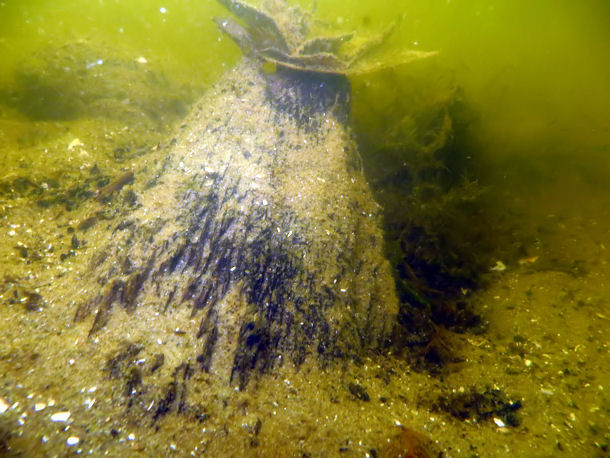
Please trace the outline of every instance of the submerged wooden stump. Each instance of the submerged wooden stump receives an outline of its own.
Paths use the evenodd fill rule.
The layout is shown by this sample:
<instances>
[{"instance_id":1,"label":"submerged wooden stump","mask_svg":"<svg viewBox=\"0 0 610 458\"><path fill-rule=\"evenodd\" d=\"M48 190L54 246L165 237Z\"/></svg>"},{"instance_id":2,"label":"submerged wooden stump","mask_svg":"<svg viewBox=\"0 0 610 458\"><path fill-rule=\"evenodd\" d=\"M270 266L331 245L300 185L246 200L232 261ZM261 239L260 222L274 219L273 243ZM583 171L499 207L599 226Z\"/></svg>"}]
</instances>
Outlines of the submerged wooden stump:
<instances>
[{"instance_id":1,"label":"submerged wooden stump","mask_svg":"<svg viewBox=\"0 0 610 458\"><path fill-rule=\"evenodd\" d=\"M384 258L379 210L363 177L357 149L344 123L348 109L349 83L343 75L304 74L287 69L266 76L256 61L246 58L198 103L168 148L164 169L157 183L139 195L141 206L115 228L108 248L95 256L92 268L101 286L99 294L79 307L75 318L79 321L93 315L90 335L103 340L148 335L154 349L141 344L139 356L163 354L168 371L187 363L196 370L214 372L223 380L245 385L251 372L267 371L288 360L298 365L309 357L327 360L387 347L398 309L390 266Z\"/></svg>"},{"instance_id":2,"label":"submerged wooden stump","mask_svg":"<svg viewBox=\"0 0 610 458\"><path fill-rule=\"evenodd\" d=\"M123 380L122 395L155 420L171 411L205 417L200 398L233 386L244 388L253 377L289 365L297 368L306 361L323 365L389 349L397 328L399 306L389 262L385 259L380 210L363 175L359 152L347 126L351 93L347 75L358 57L341 58L337 48L352 36L304 39L307 16L277 0L273 17L235 0L220 1L248 25L247 29L229 20L217 20L218 25L239 44L245 58L197 103L175 136L161 150L164 159L156 171L135 172L138 206L125 220L106 225L110 234L106 248L92 256L90 272L82 280L91 297L78 306L74 321L87 323L90 339L108 349L103 371L106 377ZM430 55L405 53L407 60Z\"/></svg>"}]
</instances>

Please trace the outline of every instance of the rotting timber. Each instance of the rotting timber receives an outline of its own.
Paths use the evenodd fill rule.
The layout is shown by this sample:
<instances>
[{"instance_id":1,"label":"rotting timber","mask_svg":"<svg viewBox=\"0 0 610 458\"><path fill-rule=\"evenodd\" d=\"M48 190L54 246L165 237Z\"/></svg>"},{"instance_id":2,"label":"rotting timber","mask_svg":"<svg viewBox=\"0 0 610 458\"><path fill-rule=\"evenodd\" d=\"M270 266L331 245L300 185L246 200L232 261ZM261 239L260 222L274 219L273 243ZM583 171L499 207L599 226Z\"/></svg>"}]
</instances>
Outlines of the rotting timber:
<instances>
[{"instance_id":1,"label":"rotting timber","mask_svg":"<svg viewBox=\"0 0 610 458\"><path fill-rule=\"evenodd\" d=\"M167 146L163 165L138 196L139 207L125 220L108 227L113 234L106 248L92 257L91 272L98 291L76 309L75 321L91 323L89 337L118 343L108 362L105 373L125 380L125 393L147 392L141 386L167 386L166 394L156 400L154 419L176 406L184 411L186 382L198 371L213 375L220 383L246 386L253 374L266 372L285 364L301 365L308 357L326 364L338 358L351 358L388 348L397 323L398 303L389 262L384 258L379 208L361 171L360 155L345 123L349 112L350 86L345 71L325 71L320 66L330 58L323 43L336 43L334 38L317 40L323 51L305 56L289 56L287 65L274 52L272 60L256 52L261 11L241 17L251 29L231 23L229 32L247 56L196 104L193 111ZM156 362L144 372L132 365L136 357L143 361ZM263 61L275 63L275 72L262 71ZM233 8L238 2L222 2Z\"/></svg>"},{"instance_id":2,"label":"rotting timber","mask_svg":"<svg viewBox=\"0 0 610 458\"><path fill-rule=\"evenodd\" d=\"M243 385L252 369L267 370L287 358L298 364L311 353L324 358L354 354L366 348L384 348L390 335L397 310L393 281L387 261L382 256L383 241L378 222L379 210L361 173L356 149L346 129L330 110L297 116L279 108L265 93L268 87L255 61L245 60L204 97L185 124L170 153L171 171L165 171L160 182L138 198L144 205L114 229L114 240L96 261L103 292L77 310L78 321L95 311L91 335L112 327L114 310L118 307L130 312L135 327L142 322L138 315L148 308L161 312L160 321L184 307L200 320L196 333L200 343L187 357L203 369L219 371Z\"/></svg>"}]
</instances>

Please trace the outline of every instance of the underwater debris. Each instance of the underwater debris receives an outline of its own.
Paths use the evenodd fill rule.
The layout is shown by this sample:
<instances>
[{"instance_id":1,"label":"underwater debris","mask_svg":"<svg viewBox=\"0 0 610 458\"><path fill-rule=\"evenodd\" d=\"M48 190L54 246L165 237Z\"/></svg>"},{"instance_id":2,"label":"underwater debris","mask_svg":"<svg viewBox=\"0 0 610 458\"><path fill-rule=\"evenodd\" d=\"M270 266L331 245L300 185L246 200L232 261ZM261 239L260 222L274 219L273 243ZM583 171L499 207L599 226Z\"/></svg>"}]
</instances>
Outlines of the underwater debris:
<instances>
[{"instance_id":1,"label":"underwater debris","mask_svg":"<svg viewBox=\"0 0 610 458\"><path fill-rule=\"evenodd\" d=\"M116 179L112 182L98 190L96 198L100 201L103 201L108 198L113 194L121 190L124 186L133 182L134 180L134 175L132 171L128 171Z\"/></svg>"},{"instance_id":2,"label":"underwater debris","mask_svg":"<svg viewBox=\"0 0 610 458\"><path fill-rule=\"evenodd\" d=\"M9 304L21 304L27 312L37 312L47 305L47 304L43 296L39 293L37 288L32 289L26 286L26 281L21 279L13 278L9 276L5 276L0 281L0 297L5 300Z\"/></svg>"},{"instance_id":3,"label":"underwater debris","mask_svg":"<svg viewBox=\"0 0 610 458\"><path fill-rule=\"evenodd\" d=\"M370 401L370 397L368 393L364 387L361 384L352 382L348 384L348 389L349 391L356 399L367 402Z\"/></svg>"},{"instance_id":4,"label":"underwater debris","mask_svg":"<svg viewBox=\"0 0 610 458\"><path fill-rule=\"evenodd\" d=\"M520 423L516 413L522 406L521 400L512 401L507 399L506 395L499 389L486 388L483 392L478 391L475 387L471 387L469 391L452 393L446 396L439 396L434 406L435 409L446 412L461 420L466 420L471 419L475 421L493 420L497 424L496 418L500 420L503 425L513 426L518 426Z\"/></svg>"}]
</instances>

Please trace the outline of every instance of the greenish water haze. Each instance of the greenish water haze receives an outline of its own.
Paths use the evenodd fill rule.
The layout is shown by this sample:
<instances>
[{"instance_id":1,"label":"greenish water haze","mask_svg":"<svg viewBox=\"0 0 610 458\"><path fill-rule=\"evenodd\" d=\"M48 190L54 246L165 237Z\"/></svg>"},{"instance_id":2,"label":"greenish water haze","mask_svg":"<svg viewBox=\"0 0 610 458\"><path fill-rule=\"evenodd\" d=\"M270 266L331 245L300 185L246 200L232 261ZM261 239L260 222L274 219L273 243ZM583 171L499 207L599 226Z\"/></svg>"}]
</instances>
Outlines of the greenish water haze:
<instances>
[{"instance_id":1,"label":"greenish water haze","mask_svg":"<svg viewBox=\"0 0 610 458\"><path fill-rule=\"evenodd\" d=\"M464 288L462 295L490 325L486 333L452 336L463 366L441 378L419 373L398 358L384 361L397 375L390 386L365 364L355 378L371 388L370 414L358 404L334 403L336 379L346 380L342 368L310 380L307 371L294 375L303 396L282 414L311 420L307 440L342 437L341 429L383 431L406 418L410 428L428 433L455 456L469 456L475 443L481 456L552 456L565 448L565 456L606 456L610 447L608 385L608 297L610 250L610 0L427 0L397 1L299 0L299 4L338 31L356 31L358 36L373 35L398 22L385 48L395 51L404 47L439 53L424 61L353 80L353 131L371 151L393 141L387 133L404 127L403 145L409 145L419 107L435 114L447 108L455 94L466 114L456 133L459 152L474 164L464 168L487 194L486 204L463 216L462 226L478 242L477 232L502 234L482 262L486 282L480 290ZM9 237L0 234L0 280L12 285L10 268L25 279L32 263L60 256L48 247L68 225L93 248L101 243L87 225L96 207L111 209L96 198L118 177L133 177L134 163L165 152L157 147L184 118L189 105L242 57L237 45L218 31L211 17L229 15L215 0L0 0L0 198L0 225ZM480 384L497 385L523 402L523 429L508 432L497 424L441 419L422 398L427 392L460 391ZM19 384L30 376L21 365L21 347L29 349L28 328L43 335L48 315L64 313L53 307L36 313L45 296L29 292L23 311L0 304L1 340L16 356L2 348L0 364ZM87 69L81 79L44 66L57 57L70 61L72 48L87 57ZM61 103L64 116L29 117L21 102L44 108L46 101L31 100L43 95ZM50 90L28 90L19 74L51 76ZM51 356L58 360L73 351L63 343L79 329L61 329ZM61 242L72 247L55 267L80 262L80 240L68 237ZM265 425L260 443L270 447L282 438ZM270 383L268 397L259 399L264 416L276 395ZM286 428L286 438L297 429L279 415L275 428ZM345 408L344 414L332 429L328 411ZM485 213L490 207L501 216L487 227ZM16 389L2 398L30 399ZM55 53L61 45L85 44ZM323 403L313 409L318 391ZM70 98L82 105L70 110ZM405 214L400 196L396 207ZM376 403L380 395L392 402ZM233 432L244 429L235 422Z\"/></svg>"},{"instance_id":2,"label":"greenish water haze","mask_svg":"<svg viewBox=\"0 0 610 458\"><path fill-rule=\"evenodd\" d=\"M47 43L62 43L82 39L135 53L133 57L146 56L155 68L168 70L172 77L209 82L222 71L220 64L231 51L219 47L217 29L210 19L210 15L220 13L221 7L212 1L158 2L85 1L81 2L63 1L43 2L28 1L24 2L3 2L0 22L3 60L2 78L9 78L11 72L28 54ZM165 7L165 13L160 12Z\"/></svg>"},{"instance_id":3,"label":"greenish water haze","mask_svg":"<svg viewBox=\"0 0 610 458\"><path fill-rule=\"evenodd\" d=\"M377 2L373 1L344 2L318 0L315 15L337 24L337 28L362 32L377 31L398 18L402 19L390 45L440 51L438 60L455 74L457 83L465 89L470 101L479 112L481 124L478 134L495 154L545 154L553 151L548 145L573 146L600 151L608 144L610 111L610 58L610 33L606 27L610 18L610 8L606 0L577 2L541 0L536 2L455 0ZM171 79L209 84L239 57L236 47L225 38L221 38L209 16L225 14L215 1L105 1L5 1L0 4L0 83L10 81L13 70L27 55L46 43L60 43L80 39L103 43L147 58L151 67L167 72ZM312 7L311 1L300 4Z\"/></svg>"}]
</instances>

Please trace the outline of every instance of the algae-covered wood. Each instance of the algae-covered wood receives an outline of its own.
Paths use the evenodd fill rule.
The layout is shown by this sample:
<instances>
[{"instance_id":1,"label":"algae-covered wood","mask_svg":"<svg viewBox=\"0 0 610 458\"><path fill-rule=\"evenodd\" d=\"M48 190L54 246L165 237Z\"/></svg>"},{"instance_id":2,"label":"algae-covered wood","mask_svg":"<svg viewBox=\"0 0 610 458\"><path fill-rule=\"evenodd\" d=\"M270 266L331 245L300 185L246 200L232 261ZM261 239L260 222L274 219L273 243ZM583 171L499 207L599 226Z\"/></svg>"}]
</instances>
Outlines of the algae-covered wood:
<instances>
[{"instance_id":1,"label":"algae-covered wood","mask_svg":"<svg viewBox=\"0 0 610 458\"><path fill-rule=\"evenodd\" d=\"M93 256L90 281L99 283L101 292L78 308L76 320L92 320L90 335L105 339L119 338L127 324L136 334L139 328L171 344L173 329L159 323L170 321L196 337L188 347L163 351L182 353L177 362L191 364L196 370L213 371L223 379L244 385L251 371L269 370L285 360L299 365L308 357L327 359L362 354L362 350L383 349L389 341L398 308L389 264L382 255L383 241L379 223L380 212L361 173L358 153L347 129L333 114L335 98L324 112L305 106L297 110L307 112L307 120L267 95L268 83L256 62L246 59L198 103L167 148L167 157L156 183L137 197L142 205L124 221L110 225L108 247ZM283 78L278 84L310 84L309 80ZM182 308L198 323L181 324ZM141 318L153 314L151 320Z\"/></svg>"}]
</instances>

